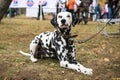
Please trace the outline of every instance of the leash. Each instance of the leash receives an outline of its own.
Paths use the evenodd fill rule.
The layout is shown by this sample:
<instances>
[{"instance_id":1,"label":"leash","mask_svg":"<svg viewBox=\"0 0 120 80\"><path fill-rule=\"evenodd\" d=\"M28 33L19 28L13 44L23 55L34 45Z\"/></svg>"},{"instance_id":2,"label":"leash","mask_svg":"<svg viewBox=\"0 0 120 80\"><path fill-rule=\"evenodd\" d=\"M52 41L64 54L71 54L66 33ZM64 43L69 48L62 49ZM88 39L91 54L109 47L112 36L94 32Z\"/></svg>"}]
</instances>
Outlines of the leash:
<instances>
[{"instance_id":1,"label":"leash","mask_svg":"<svg viewBox=\"0 0 120 80\"><path fill-rule=\"evenodd\" d=\"M108 20L101 30L100 30L95 34L88 38L84 40L78 40L80 41L77 40L78 43L81 44L86 42L90 40L99 34L107 25L113 18L114 16L115 18L115 16L119 10L120 6L118 6L115 11L115 12L112 17Z\"/></svg>"}]
</instances>

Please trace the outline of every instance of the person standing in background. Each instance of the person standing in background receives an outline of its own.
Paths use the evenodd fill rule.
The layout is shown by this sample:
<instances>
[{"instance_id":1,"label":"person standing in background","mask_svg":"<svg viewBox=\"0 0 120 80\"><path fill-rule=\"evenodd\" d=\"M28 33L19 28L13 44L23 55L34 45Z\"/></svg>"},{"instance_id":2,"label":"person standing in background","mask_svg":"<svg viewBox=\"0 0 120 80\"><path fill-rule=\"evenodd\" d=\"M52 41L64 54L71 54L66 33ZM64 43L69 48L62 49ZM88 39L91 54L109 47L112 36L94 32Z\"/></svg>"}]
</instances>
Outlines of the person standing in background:
<instances>
[{"instance_id":1,"label":"person standing in background","mask_svg":"<svg viewBox=\"0 0 120 80\"><path fill-rule=\"evenodd\" d=\"M47 5L47 1L46 0L40 0L38 4L38 16L37 16L37 20L39 20L40 18L41 13L42 13L42 17L44 21L45 18L44 19L43 6L46 6ZM42 12L39 12L42 11ZM42 10L41 10L42 9Z\"/></svg>"},{"instance_id":2,"label":"person standing in background","mask_svg":"<svg viewBox=\"0 0 120 80\"><path fill-rule=\"evenodd\" d=\"M78 5L75 4L74 7L74 11L75 17L78 17L79 19L80 15L80 10L79 6L80 6L82 1L80 0L76 0L76 2Z\"/></svg>"},{"instance_id":3,"label":"person standing in background","mask_svg":"<svg viewBox=\"0 0 120 80\"><path fill-rule=\"evenodd\" d=\"M109 19L114 18L115 18L114 14L117 7L118 0L108 0L108 17ZM114 24L116 22L111 22L111 24Z\"/></svg>"},{"instance_id":4,"label":"person standing in background","mask_svg":"<svg viewBox=\"0 0 120 80\"><path fill-rule=\"evenodd\" d=\"M90 3L89 10L90 16L90 20L93 21L93 17L95 13L95 8L92 3L91 5Z\"/></svg>"},{"instance_id":5,"label":"person standing in background","mask_svg":"<svg viewBox=\"0 0 120 80\"><path fill-rule=\"evenodd\" d=\"M109 19L112 18L112 7L113 5L112 0L108 0L108 17Z\"/></svg>"},{"instance_id":6,"label":"person standing in background","mask_svg":"<svg viewBox=\"0 0 120 80\"><path fill-rule=\"evenodd\" d=\"M74 5L80 6L78 5L80 4L77 4L76 0L68 0L67 4L66 4L68 9L67 10L67 11L72 13L73 16L74 14Z\"/></svg>"},{"instance_id":7,"label":"person standing in background","mask_svg":"<svg viewBox=\"0 0 120 80\"><path fill-rule=\"evenodd\" d=\"M91 3L92 5L93 1L94 0L81 0L81 3L79 7L80 7L79 10L80 8L80 13L82 17L81 18L84 22L84 24L87 24L89 20L89 15L88 17L89 13L89 8Z\"/></svg>"},{"instance_id":8,"label":"person standing in background","mask_svg":"<svg viewBox=\"0 0 120 80\"><path fill-rule=\"evenodd\" d=\"M103 18L106 19L108 18L108 2L105 2L105 4L102 11Z\"/></svg>"},{"instance_id":9,"label":"person standing in background","mask_svg":"<svg viewBox=\"0 0 120 80\"><path fill-rule=\"evenodd\" d=\"M94 6L94 12L95 10L93 17L93 21L96 21L98 18L98 1L97 0L93 0L92 3L93 8Z\"/></svg>"},{"instance_id":10,"label":"person standing in background","mask_svg":"<svg viewBox=\"0 0 120 80\"><path fill-rule=\"evenodd\" d=\"M64 12L68 9L66 9L66 4L67 0L57 0L57 14L60 12Z\"/></svg>"},{"instance_id":11,"label":"person standing in background","mask_svg":"<svg viewBox=\"0 0 120 80\"><path fill-rule=\"evenodd\" d=\"M117 1L119 0L113 0L112 4L113 2L112 9L113 14L116 12L116 8L117 8L119 2ZM114 19L117 15L114 17L113 17ZM112 15L112 16L113 16L114 15Z\"/></svg>"}]
</instances>

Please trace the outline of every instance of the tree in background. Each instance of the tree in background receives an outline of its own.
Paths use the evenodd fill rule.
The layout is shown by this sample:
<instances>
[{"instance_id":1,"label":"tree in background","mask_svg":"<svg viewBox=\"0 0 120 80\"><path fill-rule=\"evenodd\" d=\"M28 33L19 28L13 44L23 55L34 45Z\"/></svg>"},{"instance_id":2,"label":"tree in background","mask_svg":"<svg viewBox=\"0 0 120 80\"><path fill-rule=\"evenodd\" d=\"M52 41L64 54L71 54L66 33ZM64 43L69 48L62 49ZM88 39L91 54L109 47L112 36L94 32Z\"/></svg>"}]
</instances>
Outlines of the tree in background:
<instances>
[{"instance_id":1,"label":"tree in background","mask_svg":"<svg viewBox=\"0 0 120 80\"><path fill-rule=\"evenodd\" d=\"M12 1L13 0L0 0L0 23L3 17L6 13L8 9L10 4Z\"/></svg>"}]
</instances>

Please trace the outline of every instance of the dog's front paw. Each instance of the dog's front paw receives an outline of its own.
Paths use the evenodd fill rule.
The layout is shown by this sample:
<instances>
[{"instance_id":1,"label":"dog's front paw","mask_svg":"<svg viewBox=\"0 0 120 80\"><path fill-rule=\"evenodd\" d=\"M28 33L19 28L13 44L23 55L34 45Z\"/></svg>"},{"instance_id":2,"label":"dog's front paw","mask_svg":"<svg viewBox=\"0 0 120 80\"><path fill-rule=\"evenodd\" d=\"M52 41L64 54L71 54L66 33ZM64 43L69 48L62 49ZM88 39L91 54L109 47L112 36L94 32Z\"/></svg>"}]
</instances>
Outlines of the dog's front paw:
<instances>
[{"instance_id":1,"label":"dog's front paw","mask_svg":"<svg viewBox=\"0 0 120 80\"><path fill-rule=\"evenodd\" d=\"M88 75L92 75L93 74L93 70L89 68L83 68L85 69L81 70L81 72Z\"/></svg>"}]
</instances>

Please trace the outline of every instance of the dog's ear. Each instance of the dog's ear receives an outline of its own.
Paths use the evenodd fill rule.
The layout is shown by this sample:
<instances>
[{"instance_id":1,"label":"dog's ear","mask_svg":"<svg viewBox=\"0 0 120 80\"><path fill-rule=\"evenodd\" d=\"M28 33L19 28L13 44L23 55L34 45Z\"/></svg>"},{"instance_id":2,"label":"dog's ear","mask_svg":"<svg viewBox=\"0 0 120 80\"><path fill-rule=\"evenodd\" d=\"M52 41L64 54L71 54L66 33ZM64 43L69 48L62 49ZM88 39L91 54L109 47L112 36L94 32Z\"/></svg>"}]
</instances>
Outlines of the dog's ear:
<instances>
[{"instance_id":1,"label":"dog's ear","mask_svg":"<svg viewBox=\"0 0 120 80\"><path fill-rule=\"evenodd\" d=\"M72 25L73 27L78 23L79 19L74 16L72 16Z\"/></svg>"},{"instance_id":2,"label":"dog's ear","mask_svg":"<svg viewBox=\"0 0 120 80\"><path fill-rule=\"evenodd\" d=\"M55 27L53 28L57 28L58 27L57 18L54 14L53 17L50 22L51 22L51 24Z\"/></svg>"}]
</instances>

